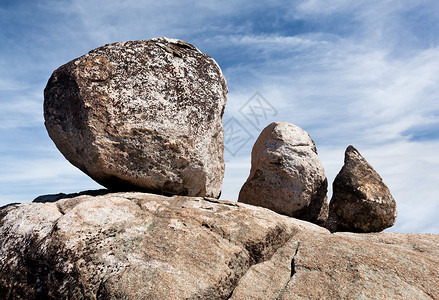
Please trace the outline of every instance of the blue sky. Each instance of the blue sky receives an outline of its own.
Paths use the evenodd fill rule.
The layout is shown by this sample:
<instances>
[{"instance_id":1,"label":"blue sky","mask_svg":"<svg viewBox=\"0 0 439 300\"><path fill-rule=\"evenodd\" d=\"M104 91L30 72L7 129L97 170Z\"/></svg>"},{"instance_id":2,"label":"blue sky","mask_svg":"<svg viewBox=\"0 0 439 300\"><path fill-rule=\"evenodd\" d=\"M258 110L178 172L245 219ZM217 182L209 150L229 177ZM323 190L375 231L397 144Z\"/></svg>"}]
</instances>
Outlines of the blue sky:
<instances>
[{"instance_id":1,"label":"blue sky","mask_svg":"<svg viewBox=\"0 0 439 300\"><path fill-rule=\"evenodd\" d=\"M231 140L226 143L226 174L222 199L236 200L240 188L249 174L251 148L261 129L271 121L288 121L305 129L315 141L330 184L342 166L345 148L352 143L376 169L389 187L398 204L398 221L388 232L439 232L439 61L439 1L328 1L320 0L298 1L123 1L2 1L0 6L0 155L0 206L10 202L27 202L42 194L77 191L99 188L97 184L68 163L57 150L45 131L42 114L43 90L52 72L61 65L103 44L120 41L146 39L161 36L177 38L190 42L215 59L223 70L229 86L228 102L224 121L245 128L246 143L238 147ZM248 112L250 99L264 101L271 107L257 124L242 113Z\"/></svg>"}]
</instances>

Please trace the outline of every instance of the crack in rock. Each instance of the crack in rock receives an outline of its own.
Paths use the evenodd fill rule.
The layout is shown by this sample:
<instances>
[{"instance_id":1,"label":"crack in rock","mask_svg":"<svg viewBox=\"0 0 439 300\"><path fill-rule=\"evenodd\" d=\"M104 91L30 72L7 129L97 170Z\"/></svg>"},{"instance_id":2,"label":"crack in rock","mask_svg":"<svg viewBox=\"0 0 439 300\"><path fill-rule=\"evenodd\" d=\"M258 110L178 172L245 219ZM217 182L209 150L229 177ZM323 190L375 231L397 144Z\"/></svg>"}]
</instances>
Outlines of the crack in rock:
<instances>
[{"instance_id":1,"label":"crack in rock","mask_svg":"<svg viewBox=\"0 0 439 300\"><path fill-rule=\"evenodd\" d=\"M225 299L232 299L233 292L241 279L253 266L269 261L279 248L283 247L290 239L291 235L287 233L287 231L278 226L277 226L272 230L266 233L264 240L249 244L237 242L233 240L220 228L204 222L200 225L210 232L217 235L232 244L242 248L243 251L248 253L248 257L247 266L241 266L243 270L242 274L236 274L237 276L232 281L231 291ZM204 295L206 298L210 298L209 295ZM286 236L281 236L286 233ZM267 251L270 247L271 249Z\"/></svg>"},{"instance_id":2,"label":"crack in rock","mask_svg":"<svg viewBox=\"0 0 439 300\"><path fill-rule=\"evenodd\" d=\"M298 241L297 244L294 255L293 256L291 260L291 266L290 277L279 291L275 299L281 299L281 297L285 291L285 290L290 282L293 278L296 273L295 267L296 267L295 263L295 259L299 249L300 245L300 241Z\"/></svg>"},{"instance_id":3,"label":"crack in rock","mask_svg":"<svg viewBox=\"0 0 439 300\"><path fill-rule=\"evenodd\" d=\"M208 202L218 204L230 206L235 207L239 207L239 205L237 204L226 202L219 200L215 200L217 199L207 197L203 197L203 201L204 200Z\"/></svg>"},{"instance_id":4,"label":"crack in rock","mask_svg":"<svg viewBox=\"0 0 439 300\"><path fill-rule=\"evenodd\" d=\"M283 245L276 250L271 257L265 260L251 266L241 278L237 285L235 287L229 299L241 300L242 299L279 299L288 285L295 273L295 266L294 259L298 252L299 243L294 237L290 237Z\"/></svg>"},{"instance_id":5,"label":"crack in rock","mask_svg":"<svg viewBox=\"0 0 439 300\"><path fill-rule=\"evenodd\" d=\"M295 251L295 253L291 261L291 273L290 278L291 278L295 275L296 271L295 270L295 258L298 252L300 246L300 242L298 242L297 247Z\"/></svg>"}]
</instances>

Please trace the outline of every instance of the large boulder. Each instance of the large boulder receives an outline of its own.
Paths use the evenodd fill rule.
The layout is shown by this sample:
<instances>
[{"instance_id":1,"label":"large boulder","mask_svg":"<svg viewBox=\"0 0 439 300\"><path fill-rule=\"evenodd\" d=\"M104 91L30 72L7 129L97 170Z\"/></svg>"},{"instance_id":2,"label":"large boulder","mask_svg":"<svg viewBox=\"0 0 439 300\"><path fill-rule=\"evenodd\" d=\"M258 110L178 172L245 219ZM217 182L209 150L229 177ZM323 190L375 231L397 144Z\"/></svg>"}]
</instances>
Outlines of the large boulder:
<instances>
[{"instance_id":1,"label":"large boulder","mask_svg":"<svg viewBox=\"0 0 439 300\"><path fill-rule=\"evenodd\" d=\"M333 183L333 195L329 207L329 211L328 228L333 231L370 232L378 232L390 227L395 223L397 215L396 203L388 188L380 176L374 169L353 146L349 146L346 150L345 154L344 165L336 177Z\"/></svg>"},{"instance_id":2,"label":"large boulder","mask_svg":"<svg viewBox=\"0 0 439 300\"><path fill-rule=\"evenodd\" d=\"M268 125L261 133L254 145L252 150L250 175L239 193L239 202L265 207L282 214L320 224L327 220L327 181L323 167L318 157L316 147L309 134L299 127L287 122L275 122Z\"/></svg>"},{"instance_id":3,"label":"large boulder","mask_svg":"<svg viewBox=\"0 0 439 300\"><path fill-rule=\"evenodd\" d=\"M223 153L224 149L222 118L226 102L227 85L221 70L214 60L190 44L179 40L166 38L156 38L151 40L122 42L102 46L58 68L50 78L44 92L44 114L47 131L61 153L73 164L102 185L114 191L139 190L165 194L219 197L224 173Z\"/></svg>"},{"instance_id":4,"label":"large boulder","mask_svg":"<svg viewBox=\"0 0 439 300\"><path fill-rule=\"evenodd\" d=\"M341 233L332 234L327 230L310 223L281 215L266 209L245 204L211 199L178 196L168 197L143 193L112 193L99 196L83 196L63 199L53 203L35 203L9 206L0 210L0 299L264 299L439 299L439 235L379 233L369 234Z\"/></svg>"}]
</instances>

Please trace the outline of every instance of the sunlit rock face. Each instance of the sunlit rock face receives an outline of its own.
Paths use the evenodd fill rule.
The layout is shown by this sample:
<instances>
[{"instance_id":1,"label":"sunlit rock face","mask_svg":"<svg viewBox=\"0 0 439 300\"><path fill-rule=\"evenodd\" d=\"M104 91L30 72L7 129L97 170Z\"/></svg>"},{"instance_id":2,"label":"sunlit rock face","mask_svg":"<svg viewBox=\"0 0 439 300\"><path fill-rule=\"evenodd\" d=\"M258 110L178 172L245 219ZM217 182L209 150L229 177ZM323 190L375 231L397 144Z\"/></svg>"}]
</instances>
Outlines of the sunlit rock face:
<instances>
[{"instance_id":1,"label":"sunlit rock face","mask_svg":"<svg viewBox=\"0 0 439 300\"><path fill-rule=\"evenodd\" d=\"M138 190L164 194L219 197L224 173L224 147L222 117L226 102L227 87L225 78L216 62L191 44L178 40L166 38L156 38L150 40L122 42L102 46L58 68L52 75L45 89L44 115L47 131L57 147L68 160L99 183L112 190Z\"/></svg>"},{"instance_id":2,"label":"sunlit rock face","mask_svg":"<svg viewBox=\"0 0 439 300\"><path fill-rule=\"evenodd\" d=\"M431 234L364 233L330 233L327 229L308 222L278 214L262 207L204 197L165 196L136 192L125 192L91 196L86 194L49 203L29 203L9 206L0 210L0 299L257 299L439 299L439 235Z\"/></svg>"},{"instance_id":3,"label":"sunlit rock face","mask_svg":"<svg viewBox=\"0 0 439 300\"><path fill-rule=\"evenodd\" d=\"M299 127L287 122L274 122L267 126L260 134L252 150L251 171L247 180L241 189L239 196L239 202L265 207L281 214L321 224L326 221L328 212L327 195L327 180L314 143L308 133Z\"/></svg>"}]
</instances>

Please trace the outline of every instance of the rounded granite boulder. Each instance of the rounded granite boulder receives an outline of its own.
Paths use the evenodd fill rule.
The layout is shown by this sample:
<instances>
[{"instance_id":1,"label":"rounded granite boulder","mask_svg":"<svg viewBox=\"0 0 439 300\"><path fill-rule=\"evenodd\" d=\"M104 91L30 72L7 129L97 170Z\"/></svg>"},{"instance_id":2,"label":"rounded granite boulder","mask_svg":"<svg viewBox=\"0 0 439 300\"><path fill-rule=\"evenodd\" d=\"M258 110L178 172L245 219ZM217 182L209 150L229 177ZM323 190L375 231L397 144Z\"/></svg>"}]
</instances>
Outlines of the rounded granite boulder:
<instances>
[{"instance_id":1,"label":"rounded granite boulder","mask_svg":"<svg viewBox=\"0 0 439 300\"><path fill-rule=\"evenodd\" d=\"M180 40L165 38L156 38L150 40L119 42L100 47L58 68L50 78L44 92L44 114L47 131L61 153L73 164L109 190L137 190L165 194L219 197L224 173L224 147L222 117L226 105L227 83L216 61L192 45Z\"/></svg>"},{"instance_id":2,"label":"rounded granite boulder","mask_svg":"<svg viewBox=\"0 0 439 300\"><path fill-rule=\"evenodd\" d=\"M239 202L265 207L281 214L305 220L319 224L323 224L326 220L328 212L327 195L327 181L323 167L318 157L316 147L308 133L299 127L287 122L272 122L261 133L254 145L252 152L250 175L239 193Z\"/></svg>"}]
</instances>

